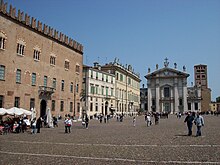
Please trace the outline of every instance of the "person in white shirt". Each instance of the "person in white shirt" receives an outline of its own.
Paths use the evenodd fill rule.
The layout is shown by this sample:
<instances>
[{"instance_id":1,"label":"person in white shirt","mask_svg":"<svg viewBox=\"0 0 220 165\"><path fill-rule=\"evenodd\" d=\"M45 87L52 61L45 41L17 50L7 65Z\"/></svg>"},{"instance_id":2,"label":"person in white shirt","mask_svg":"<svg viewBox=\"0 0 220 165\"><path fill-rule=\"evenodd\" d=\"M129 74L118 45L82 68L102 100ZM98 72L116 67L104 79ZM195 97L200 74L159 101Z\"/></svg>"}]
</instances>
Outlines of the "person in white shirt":
<instances>
[{"instance_id":1,"label":"person in white shirt","mask_svg":"<svg viewBox=\"0 0 220 165\"><path fill-rule=\"evenodd\" d=\"M65 125L65 133L70 133L71 131L72 121L69 116L65 121L64 123Z\"/></svg>"},{"instance_id":2,"label":"person in white shirt","mask_svg":"<svg viewBox=\"0 0 220 165\"><path fill-rule=\"evenodd\" d=\"M194 122L197 127L197 131L196 136L201 136L201 127L204 126L204 120L202 116L201 117L201 113L198 112L196 117L194 121Z\"/></svg>"}]
</instances>

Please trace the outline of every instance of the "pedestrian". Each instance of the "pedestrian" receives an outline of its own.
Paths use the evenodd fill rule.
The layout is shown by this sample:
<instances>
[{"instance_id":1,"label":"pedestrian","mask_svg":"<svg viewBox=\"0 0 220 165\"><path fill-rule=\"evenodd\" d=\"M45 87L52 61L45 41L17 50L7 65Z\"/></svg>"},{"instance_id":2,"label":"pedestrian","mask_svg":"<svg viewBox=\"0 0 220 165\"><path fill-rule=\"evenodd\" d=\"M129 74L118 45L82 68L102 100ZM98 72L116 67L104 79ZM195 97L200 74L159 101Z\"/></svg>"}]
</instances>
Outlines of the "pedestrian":
<instances>
[{"instance_id":1,"label":"pedestrian","mask_svg":"<svg viewBox=\"0 0 220 165\"><path fill-rule=\"evenodd\" d=\"M135 128L136 124L136 117L134 115L133 120L133 125Z\"/></svg>"},{"instance_id":2,"label":"pedestrian","mask_svg":"<svg viewBox=\"0 0 220 165\"><path fill-rule=\"evenodd\" d=\"M200 115L202 114L198 112L196 117L194 121L195 125L197 126L197 130L196 137L199 136L201 136L201 127L204 126L204 118Z\"/></svg>"},{"instance_id":3,"label":"pedestrian","mask_svg":"<svg viewBox=\"0 0 220 165\"><path fill-rule=\"evenodd\" d=\"M31 133L34 134L36 134L36 118L34 118L31 123L32 131Z\"/></svg>"},{"instance_id":4,"label":"pedestrian","mask_svg":"<svg viewBox=\"0 0 220 165\"><path fill-rule=\"evenodd\" d=\"M146 117L147 126L148 128L151 124L151 118L149 112Z\"/></svg>"},{"instance_id":5,"label":"pedestrian","mask_svg":"<svg viewBox=\"0 0 220 165\"><path fill-rule=\"evenodd\" d=\"M86 129L88 129L89 119L87 115L86 116L85 121L85 125Z\"/></svg>"},{"instance_id":6,"label":"pedestrian","mask_svg":"<svg viewBox=\"0 0 220 165\"><path fill-rule=\"evenodd\" d=\"M190 112L189 111L184 121L185 122L187 123L188 132L188 136L191 136L192 134L192 129L194 118L193 114Z\"/></svg>"},{"instance_id":7,"label":"pedestrian","mask_svg":"<svg viewBox=\"0 0 220 165\"><path fill-rule=\"evenodd\" d=\"M37 120L36 124L37 132L38 133L40 133L40 129L42 126L42 120L40 116Z\"/></svg>"},{"instance_id":8,"label":"pedestrian","mask_svg":"<svg viewBox=\"0 0 220 165\"><path fill-rule=\"evenodd\" d=\"M155 118L155 125L159 124L159 113L156 112L154 116Z\"/></svg>"},{"instance_id":9,"label":"pedestrian","mask_svg":"<svg viewBox=\"0 0 220 165\"><path fill-rule=\"evenodd\" d=\"M72 124L72 119L71 121L70 116L67 116L69 117L65 120L64 124L65 122L65 133L71 133L71 130L70 132Z\"/></svg>"}]
</instances>

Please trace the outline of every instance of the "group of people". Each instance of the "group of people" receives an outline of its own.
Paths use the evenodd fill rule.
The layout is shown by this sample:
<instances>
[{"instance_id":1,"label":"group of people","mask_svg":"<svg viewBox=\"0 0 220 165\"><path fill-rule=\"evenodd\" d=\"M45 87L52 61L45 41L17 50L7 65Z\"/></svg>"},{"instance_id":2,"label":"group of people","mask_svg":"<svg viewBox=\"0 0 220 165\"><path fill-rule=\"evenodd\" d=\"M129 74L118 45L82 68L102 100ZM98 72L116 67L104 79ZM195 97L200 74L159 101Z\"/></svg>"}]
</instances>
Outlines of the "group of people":
<instances>
[{"instance_id":1,"label":"group of people","mask_svg":"<svg viewBox=\"0 0 220 165\"><path fill-rule=\"evenodd\" d=\"M188 132L188 136L191 136L192 135L192 131L193 123L197 126L196 138L198 136L201 136L202 135L201 130L202 126L204 126L204 119L199 111L197 114L193 112L188 112L188 113L184 121L185 122L187 123Z\"/></svg>"}]
</instances>

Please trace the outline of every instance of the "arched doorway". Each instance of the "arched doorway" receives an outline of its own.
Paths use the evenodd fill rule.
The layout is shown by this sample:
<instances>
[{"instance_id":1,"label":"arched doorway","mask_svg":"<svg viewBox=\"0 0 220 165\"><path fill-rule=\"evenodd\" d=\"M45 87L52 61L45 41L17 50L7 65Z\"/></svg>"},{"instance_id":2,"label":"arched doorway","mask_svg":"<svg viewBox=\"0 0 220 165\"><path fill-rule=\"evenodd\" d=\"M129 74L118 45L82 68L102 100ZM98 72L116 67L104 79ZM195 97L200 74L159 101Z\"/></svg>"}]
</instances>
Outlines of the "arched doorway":
<instances>
[{"instance_id":1,"label":"arched doorway","mask_svg":"<svg viewBox=\"0 0 220 165\"><path fill-rule=\"evenodd\" d=\"M44 117L46 114L46 109L47 105L46 101L42 99L41 101L40 108L40 117Z\"/></svg>"}]
</instances>

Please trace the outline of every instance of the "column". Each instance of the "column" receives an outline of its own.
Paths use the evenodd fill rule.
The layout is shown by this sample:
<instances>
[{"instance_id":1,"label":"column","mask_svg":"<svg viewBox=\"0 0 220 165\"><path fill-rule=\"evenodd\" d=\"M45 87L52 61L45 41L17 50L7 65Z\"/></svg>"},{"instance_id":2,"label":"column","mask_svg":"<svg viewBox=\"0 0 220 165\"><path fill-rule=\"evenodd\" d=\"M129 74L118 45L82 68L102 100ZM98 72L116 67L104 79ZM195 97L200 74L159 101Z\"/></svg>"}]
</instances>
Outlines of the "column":
<instances>
[{"instance_id":1,"label":"column","mask_svg":"<svg viewBox=\"0 0 220 165\"><path fill-rule=\"evenodd\" d=\"M151 109L152 103L152 96L150 84L148 84L148 112L152 111L152 107Z\"/></svg>"},{"instance_id":2,"label":"column","mask_svg":"<svg viewBox=\"0 0 220 165\"><path fill-rule=\"evenodd\" d=\"M174 108L175 106L173 113L174 114L179 111L178 105L179 103L179 95L177 86L178 86L177 78L175 78L174 83L174 98L175 102L174 103Z\"/></svg>"},{"instance_id":3,"label":"column","mask_svg":"<svg viewBox=\"0 0 220 165\"><path fill-rule=\"evenodd\" d=\"M184 79L183 86L183 103L184 107L183 108L183 112L186 112L187 110L187 81L188 80Z\"/></svg>"},{"instance_id":4,"label":"column","mask_svg":"<svg viewBox=\"0 0 220 165\"><path fill-rule=\"evenodd\" d=\"M156 111L159 112L160 112L160 104L159 106L160 95L159 82L158 78L156 81Z\"/></svg>"}]
</instances>

